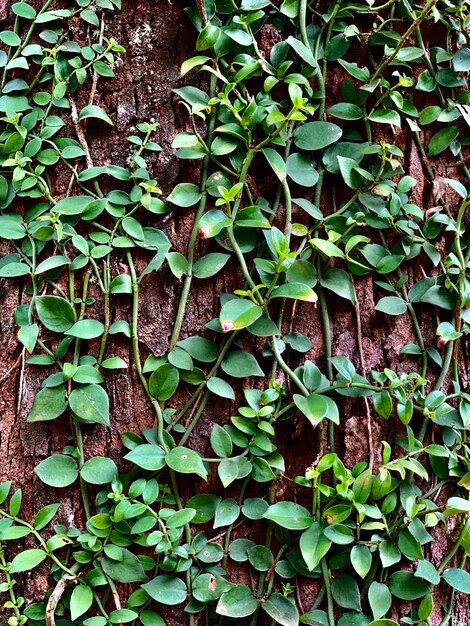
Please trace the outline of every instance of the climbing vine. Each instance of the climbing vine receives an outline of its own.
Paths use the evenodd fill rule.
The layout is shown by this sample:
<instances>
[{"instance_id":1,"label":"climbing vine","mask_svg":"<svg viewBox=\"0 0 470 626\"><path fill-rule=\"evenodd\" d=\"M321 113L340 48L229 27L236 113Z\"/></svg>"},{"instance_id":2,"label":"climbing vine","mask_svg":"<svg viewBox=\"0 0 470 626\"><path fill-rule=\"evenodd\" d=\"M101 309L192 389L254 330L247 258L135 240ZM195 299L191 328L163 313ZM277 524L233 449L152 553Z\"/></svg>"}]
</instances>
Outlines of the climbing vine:
<instances>
[{"instance_id":1,"label":"climbing vine","mask_svg":"<svg viewBox=\"0 0 470 626\"><path fill-rule=\"evenodd\" d=\"M80 487L86 521L80 529L53 523L61 505L49 503L29 522L21 516L21 489L0 485L0 570L8 624L105 626L109 624L164 625L169 607L178 606L180 624L234 623L327 626L388 626L431 623L433 609L443 625L452 623L455 593L470 593L470 575L465 568L470 549L470 457L467 434L470 423L470 396L461 373L461 342L470 329L470 248L466 226L468 173L465 152L469 139L470 6L459 1L416 3L405 0L317 3L304 0L198 0L186 10L197 34L196 52L182 67L185 85L174 91L189 128L172 142L177 158L199 163L200 179L185 180L164 193L152 176L152 156L160 151L157 122L141 121L130 137L127 165L95 165L87 139L87 125L113 125L112 117L95 101L100 82L114 76L114 65L125 50L106 30L106 16L122 8L120 0L78 0L47 3L14 2L14 29L0 32L1 112L0 236L11 248L0 260L0 278L21 281L22 299L15 312L22 367L42 367L46 372L27 418L31 428L55 419L70 433L70 445L40 462L34 471L45 484L58 489ZM112 423L105 381L125 367L134 369L149 400L149 427L141 433L122 433L124 457L118 468L111 458L87 455L82 432ZM372 277L378 315L409 317L417 339L400 349L409 368L367 372L360 340L361 305L355 291L362 276ZM182 284L173 329L165 354L150 354L139 339L140 285L166 271ZM207 321L204 336L181 334L193 283L211 278L226 268L238 273L238 289L221 295L217 318ZM363 461L347 468L336 445L345 402L356 404L370 432ZM358 362L333 352L330 320L337 297L354 310L359 334ZM398 131L415 145L432 188L434 206L418 206L412 197L416 181L406 169L403 150L393 141ZM300 417L312 451L300 476L286 466L280 429ZM231 401L231 421L212 425L209 457L190 447L190 437L209 403ZM295 317L317 306L321 314L325 354L315 363L304 356L313 347L309 337L295 331ZM42 601L30 603L20 593L22 574L48 561L51 587ZM190 211L194 222L186 253L178 252L163 228L165 215ZM448 555L436 566L429 557L434 530L451 522L456 529ZM374 450L370 424L373 417L398 423L398 438ZM116 335L132 344L131 363L112 353L109 337ZM112 320L113 300L132 301L130 318ZM313 606L304 606L301 589L304 581L318 582ZM434 170L436 155L452 163L454 175L445 179ZM426 310L436 310L438 320L431 334L423 332L421 317ZM436 586L447 586L447 604L432 607ZM197 480L197 494L184 501L180 486ZM281 479L292 484L291 500L278 497ZM332 77L340 80L341 101L331 102ZM217 476L217 495L203 489L209 475ZM212 239L214 251L201 256L199 241ZM57 175L70 179L65 193L57 193ZM243 378L243 402L236 404L236 383ZM412 281L407 272L419 265L423 278ZM17 541L27 537L29 548L17 551ZM100 290L100 303L91 296L91 284ZM262 348L253 354L251 338ZM69 31L72 18L81 24Z\"/></svg>"}]
</instances>

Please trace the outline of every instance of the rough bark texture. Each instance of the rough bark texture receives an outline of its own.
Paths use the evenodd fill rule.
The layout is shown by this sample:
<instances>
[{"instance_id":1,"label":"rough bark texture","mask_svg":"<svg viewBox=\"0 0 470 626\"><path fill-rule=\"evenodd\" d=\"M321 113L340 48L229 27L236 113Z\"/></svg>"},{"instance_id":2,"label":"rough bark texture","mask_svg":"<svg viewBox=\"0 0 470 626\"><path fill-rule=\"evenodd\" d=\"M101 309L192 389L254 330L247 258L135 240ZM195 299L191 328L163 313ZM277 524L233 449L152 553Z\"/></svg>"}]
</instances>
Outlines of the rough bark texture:
<instances>
[{"instance_id":1,"label":"rough bark texture","mask_svg":"<svg viewBox=\"0 0 470 626\"><path fill-rule=\"evenodd\" d=\"M187 181L198 172L185 162L182 170L171 149L171 143L176 133L185 127L188 119L171 90L181 84L179 69L182 61L194 53L194 32L178 0L171 4L165 0L126 0L122 11L106 23L107 33L115 37L127 49L116 69L116 79L101 81L98 100L114 118L115 128L108 132L89 124L87 136L95 166L111 163L124 165L127 153L126 138L138 121L154 119L161 122L157 137L164 151L154 159L153 174L165 193L184 175ZM60 420L49 425L28 425L25 419L44 374L40 368L25 365L16 335L17 329L13 315L22 293L14 282L0 279L0 384L0 480L11 480L24 491L25 510L33 512L45 504L60 500L62 504L59 520L69 525L82 525L83 519L79 493L56 491L43 485L33 471L38 462L67 445L68 427ZM377 295L371 278L364 278L357 286L362 332L358 333L354 310L337 299L331 299L333 353L347 355L361 369L360 352L365 371L387 367L400 371L413 371L413 364L398 352L402 346L415 340L410 318L385 316L374 310ZM107 388L111 401L112 424L110 430L99 426L84 428L86 456L106 453L122 467L120 435L126 431L136 432L153 425L154 416L139 383L136 373L133 369L109 377ZM176 309L180 287L168 270L143 282L140 316L140 339L150 352L161 354L167 349ZM204 331L204 324L219 313L219 292L230 292L240 286L241 280L229 267L215 278L197 282L192 291L182 331L183 336ZM375 453L369 447L363 401L344 398L338 450L349 467ZM281 428L288 475L302 474L318 453L316 439L307 425L295 421ZM324 366L324 344L319 311L301 303L285 315L286 332L300 332L309 337L314 346L307 357ZM418 180L412 201L425 208L433 207L433 189L426 180L416 148L405 133L399 130L394 139L405 150L408 173ZM188 444L202 453L208 450L208 437L214 423L224 423L230 415L231 402L212 399ZM167 233L176 250L185 251L192 225L194 208L180 210L165 219L151 222ZM379 448L382 438L392 442L403 427L397 422L372 418L372 446ZM25 579L25 594L28 600L40 597L47 589L46 577L34 573ZM431 548L433 560L437 565L448 550L452 531L439 531ZM316 581L306 582L296 593L306 611L310 607L318 589ZM470 624L468 597L458 594L456 605L457 624ZM426 316L433 314L429 307L419 311L427 344L434 340L435 317L426 324ZM112 321L129 318L130 301L123 297L112 313ZM111 339L109 350L131 362L128 344ZM287 498L293 489L286 479L277 483L277 499ZM4 29L7 25L9 0L0 0L0 21ZM91 289L98 302L89 313L99 318L102 312L97 289ZM333 191L326 185L325 205L336 203ZM414 269L415 278L421 278L429 269L417 265ZM462 371L463 380L469 381L468 356L467 352L462 360L468 369ZM212 244L202 241L198 253L209 253ZM434 626L441 624L438 605L432 620ZM332 94L342 78L338 75L329 86ZM272 45L272 34L265 32L266 46ZM180 624L179 618L168 617L168 625ZM442 176L446 176L446 162L438 165ZM195 485L186 486L186 495L195 492ZM182 406L186 398L181 396L177 398ZM260 349L261 343L252 346L255 351ZM9 250L3 245L2 255Z\"/></svg>"}]
</instances>

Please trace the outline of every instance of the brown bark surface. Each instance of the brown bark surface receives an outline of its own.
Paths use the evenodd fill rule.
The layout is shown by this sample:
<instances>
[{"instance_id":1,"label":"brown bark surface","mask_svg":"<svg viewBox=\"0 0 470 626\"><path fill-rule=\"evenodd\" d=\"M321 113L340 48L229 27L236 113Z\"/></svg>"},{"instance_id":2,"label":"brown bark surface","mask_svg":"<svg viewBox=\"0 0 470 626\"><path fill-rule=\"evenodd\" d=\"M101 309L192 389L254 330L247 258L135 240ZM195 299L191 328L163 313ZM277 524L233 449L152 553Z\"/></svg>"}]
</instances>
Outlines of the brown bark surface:
<instances>
[{"instance_id":1,"label":"brown bark surface","mask_svg":"<svg viewBox=\"0 0 470 626\"><path fill-rule=\"evenodd\" d=\"M126 139L137 122L154 119L161 123L157 135L164 152L154 157L153 175L165 193L177 182L197 176L197 169L186 161L178 164L171 146L175 134L186 127L187 117L171 90L182 85L179 72L182 61L194 54L194 32L179 0L124 0L123 10L106 23L106 32L117 39L127 50L116 67L116 79L100 81L98 100L114 119L115 127L109 131L89 123L86 132L94 165L125 164L127 149ZM80 527L84 522L79 493L55 490L42 484L33 471L38 462L68 445L69 425L60 420L49 424L27 424L26 417L44 374L41 368L27 365L17 339L14 311L22 296L21 284L0 278L0 480L11 480L24 491L24 510L32 517L38 508L51 502L62 502L58 521ZM414 371L412 362L399 353L402 346L415 340L410 320L405 316L387 317L373 309L378 298L371 277L357 282L361 331L352 307L331 296L333 354L349 356L360 370L391 368L397 371ZM133 368L109 375L106 386L111 402L111 429L98 426L84 428L86 456L106 454L123 467L120 435L127 431L137 432L153 425L154 416ZM181 287L167 269L152 275L143 282L139 332L144 352L160 354L167 350ZM368 434L363 401L343 398L338 449L348 467L373 456L383 438L392 443L403 428L399 423L372 417L372 432ZM194 282L181 335L205 333L204 324L219 313L219 293L239 288L243 281L229 264L216 278ZM285 455L287 476L301 475L318 454L317 439L310 427L301 420L282 425L282 450ZM324 367L324 344L319 311L306 304L300 304L285 314L285 332L302 332L314 343L308 358ZM418 180L412 201L425 209L434 206L433 188L426 180L416 148L406 133L399 130L394 139L406 152L405 169ZM162 229L171 240L175 250L185 252L192 226L195 208L173 211L168 218L149 218L149 224ZM188 444L202 453L209 449L208 439L213 423L224 423L230 415L232 403L213 397ZM48 588L46 577L34 573L25 579L25 595L28 601L39 598ZM448 550L452 528L447 535L439 531L431 548L431 560L437 565ZM420 311L426 344L434 341L435 311L428 307ZM129 343L111 337L108 351L132 363ZM305 581L305 586L297 591L305 611L311 606L317 589L316 582ZM458 594L456 605L457 624L470 624L468 597ZM112 321L130 318L130 296L122 296L112 311ZM277 482L276 499L288 498L293 489L287 479ZM192 478L183 495L217 488L216 483L194 485ZM101 319L102 307L97 289L92 287L91 295L98 300L88 313ZM8 27L8 0L0 0L0 27ZM323 203L332 207L336 201L334 190L326 183ZM468 382L470 374L468 352L464 354L462 377ZM214 249L210 242L200 241L197 255ZM412 269L416 279L421 278L429 269L418 265ZM251 345L261 364L263 341ZM333 100L340 78L333 78L329 91ZM176 409L184 404L186 397L181 393L173 403ZM180 616L167 620L171 626L181 624ZM439 606L432 625L440 625ZM441 175L446 176L446 162L439 164ZM58 181L64 193L69 180ZM9 248L3 243L0 252L6 254ZM241 384L236 397L241 398Z\"/></svg>"}]
</instances>

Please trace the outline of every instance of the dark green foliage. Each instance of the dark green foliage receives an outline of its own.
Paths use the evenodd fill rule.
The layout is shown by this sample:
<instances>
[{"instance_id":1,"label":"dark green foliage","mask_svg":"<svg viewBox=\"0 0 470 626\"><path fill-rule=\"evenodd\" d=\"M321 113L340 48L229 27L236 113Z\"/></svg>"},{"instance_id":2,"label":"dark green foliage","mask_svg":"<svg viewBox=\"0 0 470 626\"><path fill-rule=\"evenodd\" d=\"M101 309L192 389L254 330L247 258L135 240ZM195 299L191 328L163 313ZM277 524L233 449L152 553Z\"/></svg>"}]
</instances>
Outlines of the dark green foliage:
<instances>
[{"instance_id":1,"label":"dark green foliage","mask_svg":"<svg viewBox=\"0 0 470 626\"><path fill-rule=\"evenodd\" d=\"M40 462L34 471L45 484L58 489L80 485L87 522L84 528L50 527L60 504L42 507L31 524L21 518L21 489L10 495L10 483L0 484L0 591L8 594L9 626L50 624L55 610L62 624L163 626L159 605L180 605L190 626L202 611L208 624L248 618L252 626L267 618L283 626L398 626L388 616L393 599L413 603L402 623L428 625L434 587L444 581L454 592L470 593L465 561L470 552L470 460L467 431L470 424L470 399L459 376L460 343L470 329L470 248L465 227L469 174L461 151L469 144L467 73L470 69L468 3L368 3L332 2L323 14L303 0L198 1L186 9L197 31L196 56L183 63L182 76L199 71L211 76L209 94L191 84L176 90L194 131L178 133L172 145L180 159L203 159L201 180L179 182L166 198L148 172L145 154L161 150L154 138L159 123L140 123L131 137L128 166L90 166L85 136L66 137L64 120L80 87L99 77L113 77L116 57L125 51L112 37L81 47L67 26L72 15L97 32L106 13L120 8L120 0L71 0L69 8L48 1L36 10L24 0L12 5L16 28L0 33L4 77L1 97L0 237L11 243L11 253L0 259L0 277L24 281L25 301L17 309L18 339L32 364L51 368L34 400L27 422L71 419L71 445ZM346 356L332 354L329 297L339 296L361 316L355 290L356 277L368 274L375 281L377 315L409 316L417 339L400 350L417 364L412 374L390 370L363 372ZM111 458L86 454L81 429L113 422L104 378L129 365L108 351L108 335L122 332L133 344L134 368L155 412L155 428L122 436L127 452L119 467ZM142 359L138 334L140 282L163 267L184 284L167 353ZM346 467L334 448L344 397L376 411L378 418L399 420L403 436L375 451L376 463ZM438 180L458 210L426 211L412 202L416 180L404 171L404 154L391 140L400 127L413 133L429 177L435 177L427 158L438 155L462 167L463 176ZM328 449L313 450L304 474L291 477L299 501L275 500L275 483L287 470L278 446L279 422L297 414L307 419L307 428L328 431ZM191 281L211 279L225 268L240 270L245 282L231 294L222 294L218 317L206 323L207 336L180 337ZM323 371L306 357L294 371L288 361L311 350L311 339L283 325L286 300L302 307L321 306L327 363ZM214 425L208 442L214 454L207 457L185 444L209 400L235 401L235 382L244 378L244 402L232 409L230 423ZM57 594L26 607L11 575L31 570L48 559ZM144 225L180 208L196 215L187 253L176 252L162 230ZM424 555L433 529L458 515L462 523L450 551L437 569ZM294 578L320 578L325 594L300 617ZM71 171L74 194L56 201L50 174L57 163ZM434 332L438 348L425 341L416 312L438 306L441 319ZM255 195L249 184L252 169L262 167L278 188L273 197ZM113 119L92 101L77 112L77 129L89 120L112 127ZM421 24L433 19L449 45L427 49L422 42ZM109 298L132 299L132 317L109 324ZM281 40L264 57L259 50L260 31L266 24L277 30ZM235 523L267 531L264 546L246 537L231 539ZM341 73L343 101L330 104L326 88L331 72ZM322 200L325 182L348 193L340 205L330 208ZM229 492L223 496L197 492L212 473ZM422 262L432 266L428 275L411 286L406 267ZM106 311L101 321L88 290L91 277L100 289ZM254 335L264 345L262 357L255 358L238 339ZM197 480L196 494L184 504L179 493L179 479ZM233 562L246 567L251 585L235 584L229 570ZM197 238L213 240L214 251L197 257ZM440 486L447 483L453 494L445 506L436 501ZM190 401L177 414L178 390L191 389ZM28 536L28 548L10 557L10 544ZM149 257L146 268L138 275L134 260L136 251ZM127 262L127 270L112 277L111 258ZM92 508L89 502L89 485L103 485ZM120 584L134 584L135 592L119 600ZM419 127L430 124L429 142L423 146ZM419 91L429 94L429 105L418 111ZM450 247L443 256L437 239L444 232ZM186 429L179 421L200 403ZM247 496L251 483L266 496ZM442 385L451 371L451 393ZM277 382L280 369L290 384ZM363 57L371 66L361 67L356 60ZM431 423L432 443L424 439ZM102 180L113 189L103 194ZM300 221L293 224L293 204ZM203 121L208 135L198 134Z\"/></svg>"}]
</instances>

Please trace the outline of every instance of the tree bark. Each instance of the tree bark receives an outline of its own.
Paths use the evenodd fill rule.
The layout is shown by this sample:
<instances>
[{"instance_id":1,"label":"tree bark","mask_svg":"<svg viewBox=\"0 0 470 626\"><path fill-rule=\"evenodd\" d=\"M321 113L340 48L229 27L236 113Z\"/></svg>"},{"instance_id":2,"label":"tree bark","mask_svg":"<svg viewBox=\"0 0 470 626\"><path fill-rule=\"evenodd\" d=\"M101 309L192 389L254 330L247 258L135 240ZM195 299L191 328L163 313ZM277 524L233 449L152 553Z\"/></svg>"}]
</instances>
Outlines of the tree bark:
<instances>
[{"instance_id":1,"label":"tree bark","mask_svg":"<svg viewBox=\"0 0 470 626\"><path fill-rule=\"evenodd\" d=\"M116 67L116 79L100 81L95 100L111 115L116 125L110 130L89 122L85 132L94 165L118 164L126 166L126 138L142 120L155 120L161 123L156 135L164 151L153 158L153 175L165 194L179 181L196 179L199 174L197 165L178 162L170 145L178 131L189 129L187 117L172 90L185 83L180 77L180 64L194 53L195 34L179 0L170 3L165 0L124 0L122 11L107 19L105 32L127 48ZM85 521L79 491L48 489L33 472L36 465L52 453L59 453L69 442L69 429L61 419L47 424L28 424L25 420L44 375L42 368L25 364L25 354L18 342L14 311L22 297L22 284L0 278L0 416L0 481L9 480L23 489L25 515L30 522L38 508L54 501L62 502L58 522L82 528ZM347 355L364 372L387 367L399 372L412 372L416 365L399 353L403 345L417 341L409 316L389 317L375 310L378 289L369 276L356 280L357 311L338 297L328 295L334 355ZM105 383L111 404L111 428L84 426L85 456L107 455L123 468L121 436L123 432L139 432L154 425L153 410L141 386L134 367L111 374ZM362 400L343 399L337 449L347 467L370 458L377 469L381 440L392 442L406 431L398 419L387 422L368 411ZM167 351L182 285L165 269L144 279L140 298L139 333L143 353L159 355ZM244 282L232 263L215 277L193 283L181 335L205 334L204 325L220 312L219 294L240 288ZM321 452L316 437L305 420L296 419L282 426L281 449L286 459L286 477L302 474ZM283 331L304 333L314 346L305 357L325 367L325 345L320 311L307 303L287 306ZM236 403L213 396L186 445L210 456L209 436L214 424L226 423L233 409L241 401L244 382L236 390ZM408 130L397 130L394 141L406 151L406 171L418 181L411 200L425 209L433 206L435 196ZM161 219L148 218L149 224L166 232L176 251L186 252L196 208L180 209ZM24 592L27 602L41 598L48 587L47 574L25 576ZM437 565L447 552L454 529L437 530L431 560ZM427 345L435 343L436 309L421 307L419 313ZM132 363L131 343L114 337L109 340L108 351ZM318 583L305 581L296 594L307 611L318 593ZM114 300L110 321L129 318L131 306L130 295ZM468 597L457 593L455 625L470 623ZM220 489L215 480L183 485L184 498L202 490ZM281 478L276 485L276 500L293 497L294 487L288 478ZM253 350L262 365L270 363L261 356L264 340L244 340L244 346ZM91 296L97 299L89 314L101 320L103 307L96 285L91 286ZM3 29L12 26L8 0L0 1L0 18ZM468 346L463 346L461 378L468 384L470 377ZM336 190L327 187L322 199L324 206L336 206ZM328 89L332 104L340 87L341 77L333 77ZM200 240L198 244L197 256L216 250L211 242ZM175 409L182 408L188 396L182 392L171 402ZM57 193L65 193L68 177L58 174ZM259 178L249 182L255 187L267 181L260 163ZM447 175L445 159L435 165L438 176ZM170 626L182 624L180 613L166 618ZM419 265L413 268L414 279L423 278L425 269ZM432 617L433 626L442 623L439 605ZM242 527L233 536L250 535L251 529ZM12 251L3 241L0 250L2 255ZM115 261L114 274L119 273L119 264ZM81 107L89 96L83 92ZM263 387L264 380L250 382ZM91 343L95 355L100 347ZM324 453L328 445L320 440ZM438 244L445 250L445 239ZM279 382L286 382L281 372Z\"/></svg>"}]
</instances>

